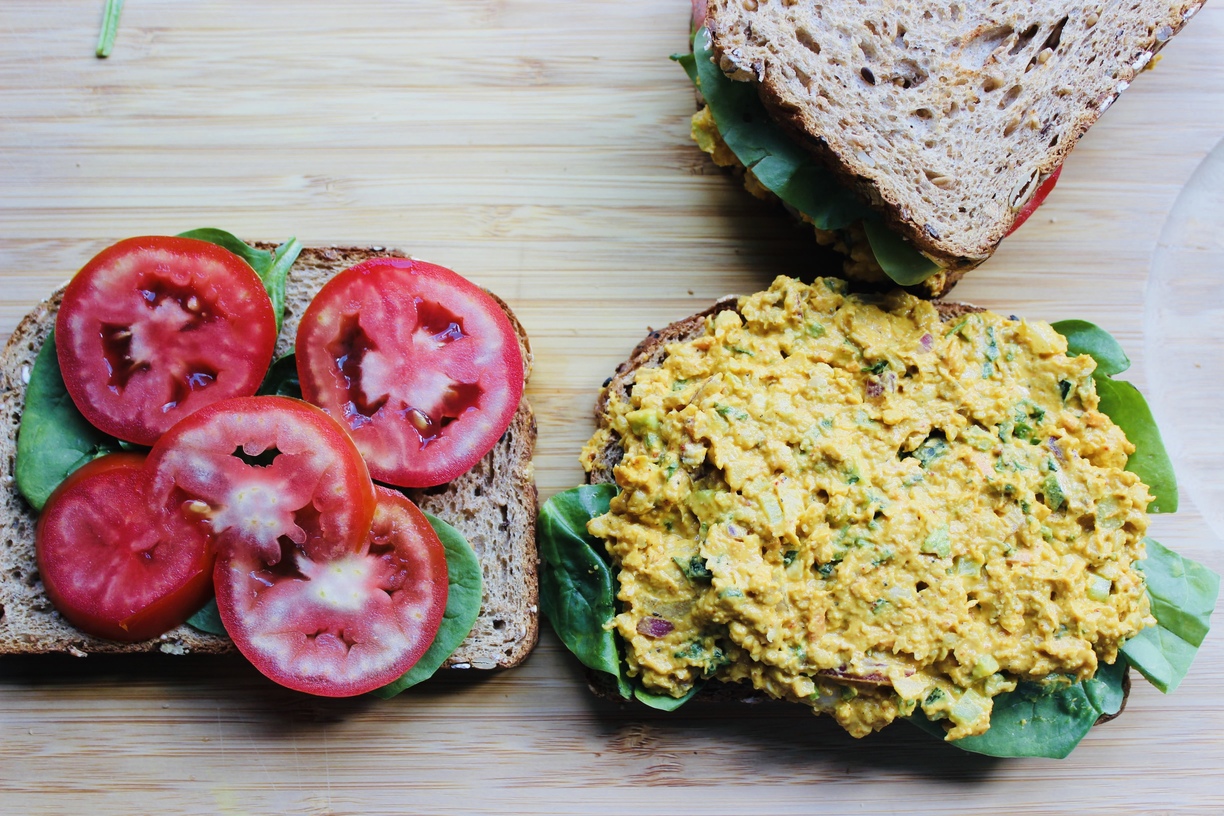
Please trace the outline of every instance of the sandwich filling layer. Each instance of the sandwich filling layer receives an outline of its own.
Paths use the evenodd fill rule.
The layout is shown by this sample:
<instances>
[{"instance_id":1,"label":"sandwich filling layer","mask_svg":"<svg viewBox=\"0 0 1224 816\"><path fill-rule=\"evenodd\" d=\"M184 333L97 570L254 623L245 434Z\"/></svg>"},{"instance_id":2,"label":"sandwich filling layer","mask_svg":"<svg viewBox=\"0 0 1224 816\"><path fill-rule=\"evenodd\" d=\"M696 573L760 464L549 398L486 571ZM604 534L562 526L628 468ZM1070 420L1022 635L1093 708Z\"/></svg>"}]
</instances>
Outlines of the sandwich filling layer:
<instances>
[{"instance_id":1,"label":"sandwich filling layer","mask_svg":"<svg viewBox=\"0 0 1224 816\"><path fill-rule=\"evenodd\" d=\"M628 402L613 394L607 410L610 421L583 450L588 465L617 437L625 455L614 471L620 492L587 529L605 542L619 579L617 631L626 645L628 672L650 691L681 697L703 678L745 682L774 697L808 703L860 737L920 708L929 719L950 721L949 739L983 733L989 726L993 698L1025 679L1064 684L1092 676L1101 662L1114 663L1120 644L1154 622L1140 571L1149 492L1125 466L1134 446L1098 407L1091 357L1067 357L1065 340L1048 325L974 312L943 323L935 306L900 292L881 297L848 294L842 281L818 280L810 286L781 277L768 289L708 318L704 335L669 347L661 367L639 369Z\"/></svg>"}]
</instances>

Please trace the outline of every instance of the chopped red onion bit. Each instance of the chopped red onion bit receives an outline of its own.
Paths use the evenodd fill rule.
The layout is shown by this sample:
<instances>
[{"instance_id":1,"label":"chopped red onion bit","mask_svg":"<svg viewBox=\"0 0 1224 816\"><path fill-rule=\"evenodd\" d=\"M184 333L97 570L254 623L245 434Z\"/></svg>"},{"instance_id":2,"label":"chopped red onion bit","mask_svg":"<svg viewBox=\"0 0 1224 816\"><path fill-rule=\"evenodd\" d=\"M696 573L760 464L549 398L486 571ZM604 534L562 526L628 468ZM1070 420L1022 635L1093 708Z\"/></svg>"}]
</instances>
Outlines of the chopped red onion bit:
<instances>
[{"instance_id":1,"label":"chopped red onion bit","mask_svg":"<svg viewBox=\"0 0 1224 816\"><path fill-rule=\"evenodd\" d=\"M674 625L669 621L663 618L654 616L641 619L637 625L636 630L644 636L657 639L665 636L675 629Z\"/></svg>"}]
</instances>

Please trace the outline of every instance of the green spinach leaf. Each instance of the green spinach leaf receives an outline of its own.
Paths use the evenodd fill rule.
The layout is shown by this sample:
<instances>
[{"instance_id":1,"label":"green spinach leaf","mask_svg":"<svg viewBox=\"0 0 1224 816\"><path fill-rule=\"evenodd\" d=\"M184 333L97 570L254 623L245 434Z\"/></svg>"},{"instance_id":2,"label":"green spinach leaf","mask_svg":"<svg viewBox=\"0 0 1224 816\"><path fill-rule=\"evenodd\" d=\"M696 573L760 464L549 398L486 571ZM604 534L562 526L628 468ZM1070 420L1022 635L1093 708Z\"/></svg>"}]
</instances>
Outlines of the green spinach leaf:
<instances>
[{"instance_id":1,"label":"green spinach leaf","mask_svg":"<svg viewBox=\"0 0 1224 816\"><path fill-rule=\"evenodd\" d=\"M700 90L709 107L723 141L745 167L750 169L759 182L788 205L811 218L817 228L827 230L842 229L862 220L867 231L870 245L885 273L900 285L915 285L939 271L940 267L924 256L903 239L885 229L863 199L837 181L825 166L787 134L771 117L761 101L754 83L735 81L726 76L712 59L705 28L694 33L692 54L673 56Z\"/></svg>"},{"instance_id":2,"label":"green spinach leaf","mask_svg":"<svg viewBox=\"0 0 1224 816\"><path fill-rule=\"evenodd\" d=\"M199 610L186 620L186 624L204 633L227 637L229 636L221 620L215 598L212 598Z\"/></svg>"},{"instance_id":3,"label":"green spinach leaf","mask_svg":"<svg viewBox=\"0 0 1224 816\"><path fill-rule=\"evenodd\" d=\"M629 697L613 632L606 627L615 615L615 592L613 575L607 562L601 554L603 544L586 532L588 520L607 512L612 498L618 492L614 484L583 486L559 493L548 500L541 509L537 537L541 556L540 599L541 609L567 648L587 667L610 674L617 678L623 696Z\"/></svg>"},{"instance_id":4,"label":"green spinach leaf","mask_svg":"<svg viewBox=\"0 0 1224 816\"><path fill-rule=\"evenodd\" d=\"M837 229L846 227L869 214L870 210L857 195L837 183L827 169L783 131L772 119L758 96L755 83L733 81L713 62L706 31L702 29L693 38L693 57L697 83L710 109L723 140L741 162L752 171L761 184L801 212L811 217L819 229Z\"/></svg>"},{"instance_id":5,"label":"green spinach leaf","mask_svg":"<svg viewBox=\"0 0 1224 816\"><path fill-rule=\"evenodd\" d=\"M1101 664L1093 678L1069 685L1023 682L1013 691L994 697L990 729L984 734L954 741L948 744L967 751L997 757L1031 757L1064 758L1080 742L1100 716L1118 713L1123 701L1123 681L1127 668L1126 660L1120 659L1113 665ZM923 730L942 739L946 735L942 726L926 719L920 710L908 720Z\"/></svg>"},{"instance_id":6,"label":"green spinach leaf","mask_svg":"<svg viewBox=\"0 0 1224 816\"><path fill-rule=\"evenodd\" d=\"M274 361L266 375L256 395L264 395L283 396L301 399L302 395L296 363L295 354L289 353Z\"/></svg>"},{"instance_id":7,"label":"green spinach leaf","mask_svg":"<svg viewBox=\"0 0 1224 816\"><path fill-rule=\"evenodd\" d=\"M1180 684L1208 630L1219 592L1220 577L1211 570L1170 550L1149 537L1145 541L1148 556L1136 565L1143 571L1153 614L1158 626L1146 628L1123 644L1122 651L1132 665L1162 692L1171 692Z\"/></svg>"},{"instance_id":8,"label":"green spinach leaf","mask_svg":"<svg viewBox=\"0 0 1224 816\"><path fill-rule=\"evenodd\" d=\"M120 441L93 427L79 412L67 391L59 367L53 331L47 337L32 367L18 434L14 476L17 488L35 510L41 511L48 497L69 474L88 462L101 456L121 449Z\"/></svg>"},{"instance_id":9,"label":"green spinach leaf","mask_svg":"<svg viewBox=\"0 0 1224 816\"><path fill-rule=\"evenodd\" d=\"M626 675L620 639L610 627L615 611L615 581L601 542L586 531L587 521L607 512L612 498L618 491L614 484L581 486L555 495L541 509L537 538L541 556L540 600L542 610L565 645L588 668L613 675L622 698L635 698L647 706L664 711L673 711L694 697L704 683L699 682L680 698L651 692Z\"/></svg>"},{"instance_id":10,"label":"green spinach leaf","mask_svg":"<svg viewBox=\"0 0 1224 816\"><path fill-rule=\"evenodd\" d=\"M1153 416L1142 394L1130 382L1113 380L1111 376L1129 369L1130 362L1120 345L1107 331L1085 320L1064 320L1050 325L1068 341L1068 355L1089 354L1097 364L1093 377L1099 399L1099 409L1121 428L1136 450L1129 458L1126 469L1136 474L1148 487L1153 499L1147 510L1153 513L1176 512L1178 505L1178 493L1174 471Z\"/></svg>"},{"instance_id":11,"label":"green spinach leaf","mask_svg":"<svg viewBox=\"0 0 1224 816\"><path fill-rule=\"evenodd\" d=\"M470 633L479 615L482 598L482 573L478 557L461 533L448 523L426 513L427 518L442 542L446 550L449 590L443 620L431 646L415 665L399 679L370 693L380 698L387 699L433 676Z\"/></svg>"},{"instance_id":12,"label":"green spinach leaf","mask_svg":"<svg viewBox=\"0 0 1224 816\"><path fill-rule=\"evenodd\" d=\"M1110 333L1090 322L1077 319L1054 322L1051 327L1068 341L1068 356L1087 354L1097 363L1094 375L1111 377L1128 369L1130 362L1122 347Z\"/></svg>"},{"instance_id":13,"label":"green spinach leaf","mask_svg":"<svg viewBox=\"0 0 1224 816\"><path fill-rule=\"evenodd\" d=\"M940 270L939 265L922 254L901 237L887 228L875 217L863 220L863 225L873 252L877 261L888 276L899 285L908 286L919 284Z\"/></svg>"},{"instance_id":14,"label":"green spinach leaf","mask_svg":"<svg viewBox=\"0 0 1224 816\"><path fill-rule=\"evenodd\" d=\"M287 275L293 263L301 252L302 246L294 236L270 252L250 246L230 233L216 228L202 228L180 233L179 237L192 238L209 242L226 249L244 259L258 275L271 299L276 317L278 332L282 324L286 302L286 285Z\"/></svg>"},{"instance_id":15,"label":"green spinach leaf","mask_svg":"<svg viewBox=\"0 0 1224 816\"><path fill-rule=\"evenodd\" d=\"M634 698L651 708L663 711L674 711L694 697L704 686L704 682L699 681L684 695L678 698L667 695L658 694L648 691L636 683L633 688L633 694Z\"/></svg>"},{"instance_id":16,"label":"green spinach leaf","mask_svg":"<svg viewBox=\"0 0 1224 816\"><path fill-rule=\"evenodd\" d=\"M1119 426L1136 450L1128 459L1126 470L1135 473L1148 487L1153 497L1147 511L1154 513L1173 513L1178 508L1178 491L1174 471L1153 416L1142 394L1129 382L1094 376L1099 402L1099 410Z\"/></svg>"}]
</instances>

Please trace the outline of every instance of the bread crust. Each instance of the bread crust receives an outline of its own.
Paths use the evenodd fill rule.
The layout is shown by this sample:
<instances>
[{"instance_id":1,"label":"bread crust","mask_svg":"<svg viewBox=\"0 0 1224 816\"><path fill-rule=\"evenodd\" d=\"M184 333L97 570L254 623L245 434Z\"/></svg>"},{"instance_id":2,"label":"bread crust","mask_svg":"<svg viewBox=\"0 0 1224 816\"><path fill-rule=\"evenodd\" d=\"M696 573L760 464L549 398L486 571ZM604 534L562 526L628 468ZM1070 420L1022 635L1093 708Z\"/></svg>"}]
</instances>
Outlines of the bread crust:
<instances>
[{"instance_id":1,"label":"bread crust","mask_svg":"<svg viewBox=\"0 0 1224 816\"><path fill-rule=\"evenodd\" d=\"M524 396L506 432L491 451L468 472L444 486L410 491L411 498L424 510L448 521L465 536L479 557L484 577L481 613L471 633L445 663L448 668L506 669L523 661L538 640L538 558L534 539L538 497L531 459L537 435L533 410ZM124 644L84 634L66 622L47 600L38 576L34 548L36 513L18 492L14 478L16 441L30 370L54 322L63 292L62 286L21 320L0 355L0 461L3 465L0 527L0 654L67 653L79 656L106 653L221 653L235 650L230 640L182 625L152 640ZM278 339L277 357L291 352L301 314L322 285L343 269L374 257L408 257L404 253L383 248L305 247L290 273L284 326ZM527 375L533 358L526 332L507 304L493 295L517 330ZM259 243L259 248L274 249L275 244Z\"/></svg>"},{"instance_id":2,"label":"bread crust","mask_svg":"<svg viewBox=\"0 0 1224 816\"><path fill-rule=\"evenodd\" d=\"M917 3L819 4L710 0L706 22L720 67L735 78L756 81L760 97L772 116L844 183L864 195L897 233L956 276L987 259L1011 228L1017 214L1117 96L1200 8L1204 0L1132 0L1087 6L1012 2L948 7Z\"/></svg>"},{"instance_id":3,"label":"bread crust","mask_svg":"<svg viewBox=\"0 0 1224 816\"><path fill-rule=\"evenodd\" d=\"M632 389L636 372L642 369L660 367L664 361L670 344L696 339L705 332L707 319L721 311L737 309L737 296L724 296L706 309L648 334L633 350L628 358L604 384L595 402L595 417L598 428L608 431L604 448L596 455L586 477L588 484L615 483L614 469L623 456L620 439L612 429L607 407L614 394L627 401ZM766 700L767 696L748 685L711 680L704 685L694 699L704 702L728 702L757 703ZM623 702L614 679L605 673L588 670L586 674L588 686L595 695L614 702ZM968 314L986 311L982 307L958 301L939 300L931 302L945 323ZM1130 689L1129 672L1123 679L1123 705L1116 714L1102 716L1096 723L1100 724L1121 715Z\"/></svg>"}]
</instances>

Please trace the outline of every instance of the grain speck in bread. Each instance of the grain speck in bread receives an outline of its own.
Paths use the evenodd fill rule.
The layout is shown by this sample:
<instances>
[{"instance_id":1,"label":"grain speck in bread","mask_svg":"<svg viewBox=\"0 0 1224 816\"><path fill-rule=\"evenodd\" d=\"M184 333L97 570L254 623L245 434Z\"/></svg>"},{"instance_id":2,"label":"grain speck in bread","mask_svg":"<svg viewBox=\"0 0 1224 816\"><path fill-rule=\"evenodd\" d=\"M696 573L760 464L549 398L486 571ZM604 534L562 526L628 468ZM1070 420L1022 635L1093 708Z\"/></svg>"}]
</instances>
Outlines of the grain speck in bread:
<instances>
[{"instance_id":1,"label":"grain speck in bread","mask_svg":"<svg viewBox=\"0 0 1224 816\"><path fill-rule=\"evenodd\" d=\"M1113 0L1101 3L1062 3L1017 1L939 3L903 0L832 3L809 0L709 0L707 23L720 67L733 78L758 81L760 96L770 113L877 207L892 228L950 270L975 265L990 255L1042 181L1059 166L1076 142L1202 4L1202 0Z\"/></svg>"},{"instance_id":2,"label":"grain speck in bread","mask_svg":"<svg viewBox=\"0 0 1224 816\"><path fill-rule=\"evenodd\" d=\"M537 496L531 459L537 431L530 404L523 398L510 426L494 448L468 473L443 486L410 492L419 507L451 523L466 537L480 559L484 583L481 613L473 630L447 662L447 667L487 669L510 667L522 661L535 645L538 629L537 566L535 531ZM48 602L38 578L33 541L37 516L18 492L13 477L17 435L30 371L58 311L62 288L43 301L18 325L0 356L0 445L2 517L0 521L0 654L62 652L74 654L164 651L170 653L218 653L234 650L230 641L183 625L151 641L122 643L89 636L67 624ZM299 318L320 287L339 271L372 257L403 257L403 253L381 249L310 247L304 249L290 274L284 325L277 347L277 356L291 352ZM532 358L526 332L503 301L498 299L517 329L528 375Z\"/></svg>"}]
</instances>

